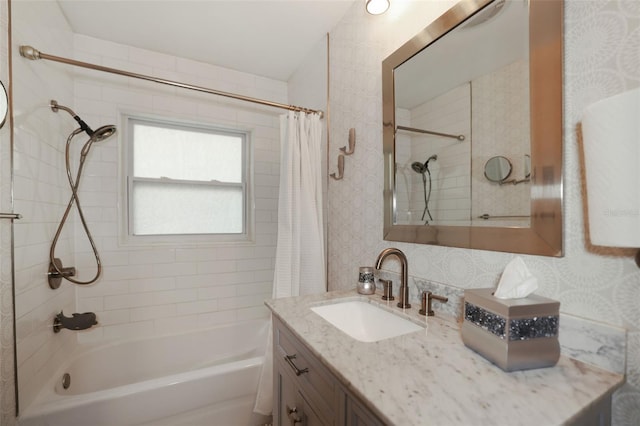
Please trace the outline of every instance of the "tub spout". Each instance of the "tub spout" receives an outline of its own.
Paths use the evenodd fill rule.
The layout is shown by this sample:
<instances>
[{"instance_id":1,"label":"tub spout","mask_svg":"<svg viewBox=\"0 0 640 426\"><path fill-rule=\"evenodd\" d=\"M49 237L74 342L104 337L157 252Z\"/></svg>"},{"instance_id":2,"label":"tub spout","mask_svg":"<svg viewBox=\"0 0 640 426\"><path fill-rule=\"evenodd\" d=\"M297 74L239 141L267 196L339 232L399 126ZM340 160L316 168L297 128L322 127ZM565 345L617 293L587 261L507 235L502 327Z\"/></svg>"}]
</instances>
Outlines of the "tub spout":
<instances>
[{"instance_id":1,"label":"tub spout","mask_svg":"<svg viewBox=\"0 0 640 426\"><path fill-rule=\"evenodd\" d=\"M81 313L73 313L71 317L65 317L62 311L54 317L53 328L54 332L57 333L64 328L71 330L84 330L98 324L95 313L91 312Z\"/></svg>"}]
</instances>

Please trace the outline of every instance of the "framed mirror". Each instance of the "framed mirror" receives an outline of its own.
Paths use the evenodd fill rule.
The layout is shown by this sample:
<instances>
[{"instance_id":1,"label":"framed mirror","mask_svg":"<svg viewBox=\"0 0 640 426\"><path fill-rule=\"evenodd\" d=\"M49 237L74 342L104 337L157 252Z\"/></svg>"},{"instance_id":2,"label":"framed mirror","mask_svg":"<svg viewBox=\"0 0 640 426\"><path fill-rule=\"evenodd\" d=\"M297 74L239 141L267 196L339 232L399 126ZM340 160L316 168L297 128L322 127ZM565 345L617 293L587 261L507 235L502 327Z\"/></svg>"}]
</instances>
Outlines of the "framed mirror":
<instances>
[{"instance_id":1,"label":"framed mirror","mask_svg":"<svg viewBox=\"0 0 640 426\"><path fill-rule=\"evenodd\" d=\"M562 257L562 0L462 0L382 62L383 96L383 141L385 176L384 199L384 240ZM514 163L511 177L518 185L496 185L485 178L484 169L488 159L503 155L509 158L525 158Z\"/></svg>"}]
</instances>

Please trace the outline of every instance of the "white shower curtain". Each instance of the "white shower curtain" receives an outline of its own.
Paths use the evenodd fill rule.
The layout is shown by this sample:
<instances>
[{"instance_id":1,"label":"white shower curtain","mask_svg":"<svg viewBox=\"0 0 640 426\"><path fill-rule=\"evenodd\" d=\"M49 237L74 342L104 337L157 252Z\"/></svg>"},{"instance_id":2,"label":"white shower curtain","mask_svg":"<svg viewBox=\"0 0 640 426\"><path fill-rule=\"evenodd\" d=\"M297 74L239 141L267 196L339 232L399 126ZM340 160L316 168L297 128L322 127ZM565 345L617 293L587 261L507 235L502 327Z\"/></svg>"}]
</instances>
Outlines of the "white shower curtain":
<instances>
[{"instance_id":1,"label":"white shower curtain","mask_svg":"<svg viewBox=\"0 0 640 426\"><path fill-rule=\"evenodd\" d=\"M278 207L278 233L272 298L279 298L325 292L326 288L326 274L323 232L322 208L321 129L320 117L316 114L310 114L290 112L280 117L281 149L279 200ZM254 411L266 415L271 414L273 406L273 380L272 335L271 327Z\"/></svg>"}]
</instances>

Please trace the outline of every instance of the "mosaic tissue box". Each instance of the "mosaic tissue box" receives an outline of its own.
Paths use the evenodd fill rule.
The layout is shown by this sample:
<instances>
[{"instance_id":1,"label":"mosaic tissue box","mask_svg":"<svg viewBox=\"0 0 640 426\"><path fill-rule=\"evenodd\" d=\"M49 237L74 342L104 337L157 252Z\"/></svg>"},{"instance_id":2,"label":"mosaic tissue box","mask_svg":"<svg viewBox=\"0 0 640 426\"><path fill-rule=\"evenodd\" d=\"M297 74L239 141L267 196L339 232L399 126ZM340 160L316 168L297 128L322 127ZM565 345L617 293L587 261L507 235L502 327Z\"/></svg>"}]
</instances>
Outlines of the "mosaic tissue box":
<instances>
[{"instance_id":1,"label":"mosaic tissue box","mask_svg":"<svg viewBox=\"0 0 640 426\"><path fill-rule=\"evenodd\" d=\"M560 357L560 347L558 339L559 321L559 302L532 294L522 299L500 299L493 296L494 288L464 290L464 316L461 333L464 344L506 371L513 371L554 366Z\"/></svg>"}]
</instances>

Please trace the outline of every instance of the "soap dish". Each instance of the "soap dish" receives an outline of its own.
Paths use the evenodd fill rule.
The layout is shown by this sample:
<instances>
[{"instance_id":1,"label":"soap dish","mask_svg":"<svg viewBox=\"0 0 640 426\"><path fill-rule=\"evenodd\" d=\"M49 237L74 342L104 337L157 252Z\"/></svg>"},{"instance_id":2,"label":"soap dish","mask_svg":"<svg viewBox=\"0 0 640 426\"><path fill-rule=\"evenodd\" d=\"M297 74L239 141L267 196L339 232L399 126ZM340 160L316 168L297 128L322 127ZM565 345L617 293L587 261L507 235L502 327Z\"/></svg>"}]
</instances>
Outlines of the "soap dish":
<instances>
[{"instance_id":1,"label":"soap dish","mask_svg":"<svg viewBox=\"0 0 640 426\"><path fill-rule=\"evenodd\" d=\"M464 344L506 371L513 371L554 366L560 357L560 347L558 339L560 302L533 294L521 299L500 299L493 296L494 288L464 290L464 317L461 333Z\"/></svg>"}]
</instances>

